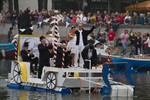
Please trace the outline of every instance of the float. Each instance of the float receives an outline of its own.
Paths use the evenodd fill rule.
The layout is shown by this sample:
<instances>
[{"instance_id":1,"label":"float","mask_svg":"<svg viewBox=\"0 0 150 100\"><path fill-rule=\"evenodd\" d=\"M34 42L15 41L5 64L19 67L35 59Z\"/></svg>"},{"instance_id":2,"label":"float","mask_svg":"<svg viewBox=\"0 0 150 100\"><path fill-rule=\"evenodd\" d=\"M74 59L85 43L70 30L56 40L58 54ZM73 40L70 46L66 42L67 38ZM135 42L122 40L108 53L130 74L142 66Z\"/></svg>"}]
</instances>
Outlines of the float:
<instances>
[{"instance_id":1,"label":"float","mask_svg":"<svg viewBox=\"0 0 150 100\"><path fill-rule=\"evenodd\" d=\"M72 93L76 91L89 91L89 93L94 92L99 92L103 95L106 95L114 97L133 97L134 89L134 85L132 79L130 75L132 71L131 67L125 62L114 63L108 62L110 63L105 63L102 65L98 67L90 66L90 60L89 63L89 68L91 69L77 68L73 67L67 68L58 68L53 66L53 61L52 59L50 60L51 66L45 66L42 71L42 75L41 79L37 78L35 74L33 77L30 73L30 63L21 61L20 52L21 49L22 51L23 43L25 42L29 42L29 48L33 50L35 55L38 57L38 52L37 45L40 43L39 38L42 35L19 35L18 41L18 52L17 56L18 60L12 61L11 67L11 71L8 75L7 85L9 88L18 89L31 90L36 91L47 92L58 93L67 94ZM115 76L119 74L121 74L120 73L125 75L126 79L127 79L129 84L125 84L121 82L116 81L115 82L111 76ZM54 41L53 37L47 36L46 39ZM119 68L123 68L124 69L120 71L120 69L115 69L119 67L115 67L118 66L122 66Z\"/></svg>"}]
</instances>

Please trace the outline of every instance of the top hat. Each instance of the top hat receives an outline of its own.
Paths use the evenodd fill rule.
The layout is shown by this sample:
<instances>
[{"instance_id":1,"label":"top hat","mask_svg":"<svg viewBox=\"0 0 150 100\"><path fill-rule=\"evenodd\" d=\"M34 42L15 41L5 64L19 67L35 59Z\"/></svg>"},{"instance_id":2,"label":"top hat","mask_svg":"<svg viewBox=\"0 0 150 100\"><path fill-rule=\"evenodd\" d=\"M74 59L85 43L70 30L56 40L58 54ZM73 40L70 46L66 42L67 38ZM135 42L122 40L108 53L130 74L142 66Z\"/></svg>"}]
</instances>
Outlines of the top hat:
<instances>
[{"instance_id":1,"label":"top hat","mask_svg":"<svg viewBox=\"0 0 150 100\"><path fill-rule=\"evenodd\" d=\"M42 39L45 39L44 35L43 37L42 35L40 38L40 42Z\"/></svg>"},{"instance_id":2,"label":"top hat","mask_svg":"<svg viewBox=\"0 0 150 100\"><path fill-rule=\"evenodd\" d=\"M28 42L24 42L24 47L28 47L29 46Z\"/></svg>"}]
</instances>

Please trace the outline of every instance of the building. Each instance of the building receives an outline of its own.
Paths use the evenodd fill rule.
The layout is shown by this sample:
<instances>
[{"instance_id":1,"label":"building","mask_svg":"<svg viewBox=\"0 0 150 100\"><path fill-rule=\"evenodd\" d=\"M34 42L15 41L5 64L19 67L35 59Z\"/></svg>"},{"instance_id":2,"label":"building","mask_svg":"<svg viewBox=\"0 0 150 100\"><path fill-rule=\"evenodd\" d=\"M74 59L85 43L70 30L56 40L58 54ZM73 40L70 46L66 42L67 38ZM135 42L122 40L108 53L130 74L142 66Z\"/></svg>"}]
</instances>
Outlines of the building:
<instances>
[{"instance_id":1,"label":"building","mask_svg":"<svg viewBox=\"0 0 150 100\"><path fill-rule=\"evenodd\" d=\"M37 10L38 8L38 10L47 9L49 10L54 9L58 9L62 11L68 11L72 10L77 11L75 10L91 11L95 11L100 10L98 11L103 11L105 10L109 12L113 12L117 11L120 12L124 12L125 10L124 8L129 5L137 3L138 0L4 0L0 0L1 2L3 1L3 8L9 8L10 12L11 11L14 9L18 11L19 10L24 10L28 7L29 7L33 10ZM144 0L140 0L138 1L142 1Z\"/></svg>"},{"instance_id":2,"label":"building","mask_svg":"<svg viewBox=\"0 0 150 100\"><path fill-rule=\"evenodd\" d=\"M45 9L51 10L52 8L52 0L7 0L3 1L3 9L9 9L11 11L14 9L18 11L20 10L24 10L29 7L33 10L41 10L43 8L47 8ZM41 2L43 1L47 1L48 2ZM45 4L46 3L46 6Z\"/></svg>"}]
</instances>

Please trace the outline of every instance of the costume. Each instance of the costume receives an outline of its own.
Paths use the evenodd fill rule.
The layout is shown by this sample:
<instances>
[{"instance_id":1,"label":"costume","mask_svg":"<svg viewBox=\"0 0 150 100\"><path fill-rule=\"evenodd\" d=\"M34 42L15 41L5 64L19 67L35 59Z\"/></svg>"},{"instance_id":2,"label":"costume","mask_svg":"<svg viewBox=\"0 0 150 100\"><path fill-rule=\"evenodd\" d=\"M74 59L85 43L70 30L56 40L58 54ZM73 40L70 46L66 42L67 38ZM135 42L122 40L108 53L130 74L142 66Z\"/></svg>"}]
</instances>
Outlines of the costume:
<instances>
[{"instance_id":1,"label":"costume","mask_svg":"<svg viewBox=\"0 0 150 100\"><path fill-rule=\"evenodd\" d=\"M56 67L60 68L64 67L62 68L67 68L68 65L71 65L71 56L69 56L70 52L70 51L65 52L64 62L64 66L62 66L63 50L64 49L66 48L61 47L60 45L57 49L56 63Z\"/></svg>"},{"instance_id":2,"label":"costume","mask_svg":"<svg viewBox=\"0 0 150 100\"><path fill-rule=\"evenodd\" d=\"M88 64L87 66L86 60L91 60L91 66L94 65L98 64L97 63L97 59L98 61L97 57L97 53L95 48L93 47L95 46L91 46L89 45L85 47L82 52L82 56L84 60L84 65L85 63L84 68L88 68L89 70Z\"/></svg>"},{"instance_id":3,"label":"costume","mask_svg":"<svg viewBox=\"0 0 150 100\"><path fill-rule=\"evenodd\" d=\"M92 33L95 28L94 25L90 30L86 30L82 29L83 30L77 30L75 33L77 38L76 41L75 55L75 64L74 62L75 67L78 67L78 61L79 55L80 53L79 66L82 67L83 67L84 64L83 59L81 53L84 48L85 45L87 45L87 36L91 33Z\"/></svg>"},{"instance_id":4,"label":"costume","mask_svg":"<svg viewBox=\"0 0 150 100\"><path fill-rule=\"evenodd\" d=\"M75 52L75 48L76 44L75 46L76 42L76 36L72 36L74 37L69 37L71 38L68 43L67 45L67 49L70 49L72 51L70 52L74 54Z\"/></svg>"},{"instance_id":5,"label":"costume","mask_svg":"<svg viewBox=\"0 0 150 100\"><path fill-rule=\"evenodd\" d=\"M44 66L50 66L49 58L49 54L48 47L45 43L45 45L41 43L41 44L38 45L39 55L39 67L38 74L38 78L41 78L42 70Z\"/></svg>"},{"instance_id":6,"label":"costume","mask_svg":"<svg viewBox=\"0 0 150 100\"><path fill-rule=\"evenodd\" d=\"M21 50L21 56L23 61L26 62L30 62L30 70L33 74L34 72L33 64L35 64L35 68L37 71L38 58L33 55L34 54L29 54L30 50Z\"/></svg>"}]
</instances>

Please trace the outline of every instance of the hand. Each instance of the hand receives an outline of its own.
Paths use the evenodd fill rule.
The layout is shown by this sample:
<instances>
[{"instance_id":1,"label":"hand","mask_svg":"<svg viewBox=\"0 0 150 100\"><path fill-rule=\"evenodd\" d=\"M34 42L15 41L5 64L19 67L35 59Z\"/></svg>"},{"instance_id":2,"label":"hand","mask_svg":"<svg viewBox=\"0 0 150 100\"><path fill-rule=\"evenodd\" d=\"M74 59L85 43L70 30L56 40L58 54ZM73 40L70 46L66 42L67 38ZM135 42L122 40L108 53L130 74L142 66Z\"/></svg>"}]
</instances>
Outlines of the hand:
<instances>
[{"instance_id":1,"label":"hand","mask_svg":"<svg viewBox=\"0 0 150 100\"><path fill-rule=\"evenodd\" d=\"M94 23L93 26L96 27L96 23Z\"/></svg>"},{"instance_id":2,"label":"hand","mask_svg":"<svg viewBox=\"0 0 150 100\"><path fill-rule=\"evenodd\" d=\"M52 44L52 40L48 40L47 38L48 44L48 45Z\"/></svg>"},{"instance_id":3,"label":"hand","mask_svg":"<svg viewBox=\"0 0 150 100\"><path fill-rule=\"evenodd\" d=\"M31 51L28 53L31 55L34 53Z\"/></svg>"}]
</instances>

